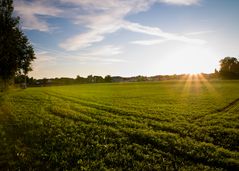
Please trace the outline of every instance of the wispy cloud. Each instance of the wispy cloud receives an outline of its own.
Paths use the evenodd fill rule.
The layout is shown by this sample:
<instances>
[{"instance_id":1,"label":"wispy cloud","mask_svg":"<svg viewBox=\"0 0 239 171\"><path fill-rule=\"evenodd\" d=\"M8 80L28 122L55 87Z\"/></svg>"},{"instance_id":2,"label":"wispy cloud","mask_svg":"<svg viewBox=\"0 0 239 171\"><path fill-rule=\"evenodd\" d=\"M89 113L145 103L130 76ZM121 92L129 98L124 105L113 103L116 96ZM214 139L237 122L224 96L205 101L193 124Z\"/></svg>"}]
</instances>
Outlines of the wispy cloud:
<instances>
[{"instance_id":1,"label":"wispy cloud","mask_svg":"<svg viewBox=\"0 0 239 171\"><path fill-rule=\"evenodd\" d=\"M36 53L37 59L36 58L35 63L40 63L38 62L43 63L47 63L52 62L56 60L56 57L54 56L50 53L46 51L41 51Z\"/></svg>"},{"instance_id":2,"label":"wispy cloud","mask_svg":"<svg viewBox=\"0 0 239 171\"><path fill-rule=\"evenodd\" d=\"M199 4L200 0L160 0L160 2L171 4L176 5L192 5Z\"/></svg>"},{"instance_id":3,"label":"wispy cloud","mask_svg":"<svg viewBox=\"0 0 239 171\"><path fill-rule=\"evenodd\" d=\"M121 54L123 53L123 51L121 47L110 45L106 45L106 46L95 48L92 49L92 48L85 52L79 53L77 54L79 55L71 56L67 59L69 59L86 62L90 61L103 62L108 62L112 63L119 62L126 62L122 59L118 59L117 57Z\"/></svg>"},{"instance_id":4,"label":"wispy cloud","mask_svg":"<svg viewBox=\"0 0 239 171\"><path fill-rule=\"evenodd\" d=\"M47 51L37 50L36 53L36 57L37 57L32 64L33 69L33 73L39 73L46 72L46 68L51 67L56 65L56 62L58 58L53 54L52 54Z\"/></svg>"},{"instance_id":5,"label":"wispy cloud","mask_svg":"<svg viewBox=\"0 0 239 171\"><path fill-rule=\"evenodd\" d=\"M171 33L163 32L160 28L154 27L144 26L138 23L133 23L125 19L126 16L135 13L148 10L152 4L157 3L164 3L182 5L190 5L195 4L199 2L199 0L133 0L129 1L113 0L107 0L103 3L99 1L91 0L84 0L80 1L76 0L61 0L61 2L67 3L71 3L79 6L84 9L86 9L91 12L89 12L84 15L81 15L74 18L74 24L84 24L88 28L88 32L79 34L68 39L64 42L59 46L69 51L76 50L90 46L94 43L99 42L103 40L107 34L115 32L120 29L125 29L130 31L135 32L151 35L163 38L169 40L174 40L186 42L192 42L201 43L204 41L188 38L184 36L179 36ZM152 40L151 42L143 42L149 44L153 44ZM159 42L158 40L153 43ZM136 42L139 44L141 42Z\"/></svg>"},{"instance_id":6,"label":"wispy cloud","mask_svg":"<svg viewBox=\"0 0 239 171\"><path fill-rule=\"evenodd\" d=\"M193 5L198 4L201 0L132 0L128 1L124 0L104 0L103 2L98 0L55 0L51 1L43 0L37 0L29 1L19 0L14 3L16 11L23 19L23 25L25 29L33 29L43 31L49 31L51 27L46 20L41 16L69 18L74 24L83 26L88 29L86 32L75 35L60 43L59 46L68 51L73 51L91 46L92 44L103 41L106 35L117 31L120 29L125 29L134 32L156 36L168 40L174 40L186 42L200 42L200 40L189 38L164 31L159 28L146 26L126 20L126 16L148 10L154 3L163 3L175 5ZM157 43L160 41L147 42L143 40L145 44L150 44ZM139 41L134 43L140 44Z\"/></svg>"},{"instance_id":7,"label":"wispy cloud","mask_svg":"<svg viewBox=\"0 0 239 171\"><path fill-rule=\"evenodd\" d=\"M123 51L121 47L111 45L107 45L93 50L91 50L91 52L86 53L82 53L81 56L102 56L100 57L104 56L108 57L109 55L110 57L113 56L118 55L123 53Z\"/></svg>"},{"instance_id":8,"label":"wispy cloud","mask_svg":"<svg viewBox=\"0 0 239 171\"><path fill-rule=\"evenodd\" d=\"M155 39L151 40L144 40L134 41L130 42L133 44L144 45L153 45L163 43L167 41L166 39Z\"/></svg>"},{"instance_id":9,"label":"wispy cloud","mask_svg":"<svg viewBox=\"0 0 239 171\"><path fill-rule=\"evenodd\" d=\"M64 42L60 44L60 47L68 51L72 51L83 48L91 46L93 43L101 41L104 39L103 33L95 32L96 31L92 31L90 32L89 32L72 37L68 39Z\"/></svg>"},{"instance_id":10,"label":"wispy cloud","mask_svg":"<svg viewBox=\"0 0 239 171\"><path fill-rule=\"evenodd\" d=\"M49 64L49 63L53 64L57 62L58 61L64 61L66 60L70 62L71 61L76 61L85 62L85 63L94 61L97 62L103 62L112 63L125 62L125 60L117 58L121 56L118 56L123 53L123 51L122 47L111 45L105 45L105 46L94 48L89 48L83 51L75 53L66 53L59 51L45 48L41 47L37 47L37 50L36 54L37 58L35 62L39 64L40 65Z\"/></svg>"},{"instance_id":11,"label":"wispy cloud","mask_svg":"<svg viewBox=\"0 0 239 171\"><path fill-rule=\"evenodd\" d=\"M205 34L211 33L215 32L211 30L208 30L204 31L200 31L187 33L184 35L191 36L195 36Z\"/></svg>"},{"instance_id":12,"label":"wispy cloud","mask_svg":"<svg viewBox=\"0 0 239 171\"><path fill-rule=\"evenodd\" d=\"M190 43L204 44L205 42L204 40L196 39L187 38L187 37L174 34L165 32L160 29L156 27L150 27L141 25L137 23L129 23L128 21L128 23L124 25L124 28L132 31L142 33L159 37L164 38L166 40L175 40ZM158 40L148 40L147 45L156 43L160 43L164 42L160 39ZM146 40L143 40L143 42L146 42ZM138 43L140 42L138 41L137 41Z\"/></svg>"},{"instance_id":13,"label":"wispy cloud","mask_svg":"<svg viewBox=\"0 0 239 171\"><path fill-rule=\"evenodd\" d=\"M83 48L90 46L94 43L102 41L105 37L105 35L115 32L121 28L124 21L124 17L130 12L132 11L133 6L129 5L129 2L117 0L107 0L103 3L99 1L91 0L84 1L68 0L61 0L61 2L68 3L72 3L80 8L85 9L86 14L82 15L76 16L72 19L75 24L84 25L88 30L87 32L74 36L70 38L64 42L59 45L66 50L75 50ZM136 11L137 10L142 7L136 7Z\"/></svg>"},{"instance_id":14,"label":"wispy cloud","mask_svg":"<svg viewBox=\"0 0 239 171\"><path fill-rule=\"evenodd\" d=\"M30 1L16 0L18 1L14 1L15 10L18 16L19 14L23 20L23 27L24 29L33 30L46 31L50 31L51 26L48 23L45 19L41 19L42 16L49 17L56 17L62 13L62 10L49 4L48 1L44 0L38 1L34 1L28 2Z\"/></svg>"},{"instance_id":15,"label":"wispy cloud","mask_svg":"<svg viewBox=\"0 0 239 171\"><path fill-rule=\"evenodd\" d=\"M132 44L147 45L153 45L165 42L165 41L174 40L189 43L200 44L204 44L207 42L205 41L200 39L196 39L188 38L188 37L175 34L165 32L160 29L156 27L150 27L141 25L137 23L128 23L124 25L124 28L132 31L146 34L156 36L161 38L159 39L141 40L131 42ZM196 33L186 34L189 35L193 35L207 33L205 32L194 32Z\"/></svg>"},{"instance_id":16,"label":"wispy cloud","mask_svg":"<svg viewBox=\"0 0 239 171\"><path fill-rule=\"evenodd\" d=\"M92 57L87 56L83 56L79 57L74 56L69 58L71 60L83 62L85 63L90 62L94 61L92 62L96 62L107 63L105 62L109 63L113 63L126 62L125 60L117 58L111 58L113 57L109 58L94 57L90 56Z\"/></svg>"},{"instance_id":17,"label":"wispy cloud","mask_svg":"<svg viewBox=\"0 0 239 171\"><path fill-rule=\"evenodd\" d=\"M183 42L192 44L192 43L194 44L203 45L207 43L206 41L199 39L191 39L181 36L180 37L176 37L173 39L158 39L142 40L135 41L129 42L133 44L144 45L154 45L166 42L167 41L174 40L181 41Z\"/></svg>"}]
</instances>

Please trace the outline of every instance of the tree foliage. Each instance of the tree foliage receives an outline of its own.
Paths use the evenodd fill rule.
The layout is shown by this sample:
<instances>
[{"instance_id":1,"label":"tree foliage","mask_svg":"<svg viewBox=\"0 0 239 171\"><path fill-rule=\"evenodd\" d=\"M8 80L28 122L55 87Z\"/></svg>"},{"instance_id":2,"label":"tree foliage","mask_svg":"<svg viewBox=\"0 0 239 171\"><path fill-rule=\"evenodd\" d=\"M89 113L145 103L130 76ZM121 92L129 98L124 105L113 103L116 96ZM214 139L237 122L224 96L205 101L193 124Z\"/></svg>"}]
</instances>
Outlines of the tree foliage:
<instances>
[{"instance_id":1,"label":"tree foliage","mask_svg":"<svg viewBox=\"0 0 239 171\"><path fill-rule=\"evenodd\" d=\"M20 19L19 17L14 17L13 14L13 1L11 0L0 0L0 23L1 27L0 32L0 78L2 79L6 86L8 81L14 77L16 73L23 73L25 76L31 69L31 63L35 58L34 50L33 49L30 43L27 38L24 34L19 27L19 23Z\"/></svg>"},{"instance_id":2,"label":"tree foliage","mask_svg":"<svg viewBox=\"0 0 239 171\"><path fill-rule=\"evenodd\" d=\"M220 71L219 71L222 78L233 79L239 79L239 62L237 58L233 57L225 57L224 59L220 60Z\"/></svg>"},{"instance_id":3,"label":"tree foliage","mask_svg":"<svg viewBox=\"0 0 239 171\"><path fill-rule=\"evenodd\" d=\"M108 76L105 76L104 80L106 81L104 82L109 82L107 83L112 82L112 77L110 75L106 75Z\"/></svg>"}]
</instances>

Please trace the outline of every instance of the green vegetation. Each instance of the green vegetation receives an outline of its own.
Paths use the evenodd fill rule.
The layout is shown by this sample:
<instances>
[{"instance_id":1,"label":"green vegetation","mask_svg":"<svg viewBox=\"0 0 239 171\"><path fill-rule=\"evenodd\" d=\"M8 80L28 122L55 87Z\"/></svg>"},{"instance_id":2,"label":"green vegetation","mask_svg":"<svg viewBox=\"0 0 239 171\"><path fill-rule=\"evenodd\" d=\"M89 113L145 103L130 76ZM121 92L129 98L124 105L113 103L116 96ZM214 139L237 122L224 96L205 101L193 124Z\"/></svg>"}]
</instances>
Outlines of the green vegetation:
<instances>
[{"instance_id":1,"label":"green vegetation","mask_svg":"<svg viewBox=\"0 0 239 171\"><path fill-rule=\"evenodd\" d=\"M0 94L0 170L22 170L26 169L49 170L103 170L107 169L114 170L239 170L239 94L238 81L220 81L208 82L204 80L191 82L179 81L168 81L149 83L85 84L80 85L22 89Z\"/></svg>"},{"instance_id":2,"label":"green vegetation","mask_svg":"<svg viewBox=\"0 0 239 171\"><path fill-rule=\"evenodd\" d=\"M225 57L225 58L220 60L220 66L221 66L220 70L219 74L220 72L220 77L224 78L225 79L239 79L239 60L237 58L233 57Z\"/></svg>"},{"instance_id":3,"label":"green vegetation","mask_svg":"<svg viewBox=\"0 0 239 171\"><path fill-rule=\"evenodd\" d=\"M19 26L20 18L13 16L13 0L0 0L0 23L1 27L0 32L0 80L2 80L2 87L0 82L0 89L4 90L4 91L8 89L8 86L11 79L13 79L16 74L24 74L25 78L24 84L26 88L26 76L28 72L32 70L31 65L32 62L35 58L34 50L28 39L21 30Z\"/></svg>"}]
</instances>

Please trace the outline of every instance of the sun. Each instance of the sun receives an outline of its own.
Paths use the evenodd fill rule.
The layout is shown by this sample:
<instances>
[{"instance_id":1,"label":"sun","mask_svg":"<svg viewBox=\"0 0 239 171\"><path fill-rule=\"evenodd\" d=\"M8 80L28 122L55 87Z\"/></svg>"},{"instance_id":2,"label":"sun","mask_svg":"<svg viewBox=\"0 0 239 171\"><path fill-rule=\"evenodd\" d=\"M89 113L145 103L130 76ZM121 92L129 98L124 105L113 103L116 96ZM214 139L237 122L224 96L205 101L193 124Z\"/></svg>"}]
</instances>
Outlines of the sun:
<instances>
[{"instance_id":1,"label":"sun","mask_svg":"<svg viewBox=\"0 0 239 171\"><path fill-rule=\"evenodd\" d=\"M197 76L201 75L201 73L194 71L196 72L193 71L189 73L187 73L191 76Z\"/></svg>"},{"instance_id":2,"label":"sun","mask_svg":"<svg viewBox=\"0 0 239 171\"><path fill-rule=\"evenodd\" d=\"M208 47L204 45L186 44L187 45L182 45L179 47L175 48L175 50L168 54L167 59L168 57L167 63L170 63L170 70L174 72L174 73L195 74L206 73L210 73L214 71L214 69L218 67L218 64L214 59L215 54L213 50Z\"/></svg>"}]
</instances>

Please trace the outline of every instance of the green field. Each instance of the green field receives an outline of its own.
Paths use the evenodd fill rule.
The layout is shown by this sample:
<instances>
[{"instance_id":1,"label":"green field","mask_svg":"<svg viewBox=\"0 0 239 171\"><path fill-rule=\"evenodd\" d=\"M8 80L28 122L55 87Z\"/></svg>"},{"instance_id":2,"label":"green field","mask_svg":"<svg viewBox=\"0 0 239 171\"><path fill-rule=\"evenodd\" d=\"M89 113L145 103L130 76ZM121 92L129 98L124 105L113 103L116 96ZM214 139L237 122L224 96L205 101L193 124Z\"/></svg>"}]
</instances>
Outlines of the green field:
<instances>
[{"instance_id":1,"label":"green field","mask_svg":"<svg viewBox=\"0 0 239 171\"><path fill-rule=\"evenodd\" d=\"M239 170L239 81L194 81L190 82L180 81L161 81L163 82L141 83L87 84L67 86L31 88L23 90L17 89L0 95L0 170L55 170L187 170Z\"/></svg>"}]
</instances>

